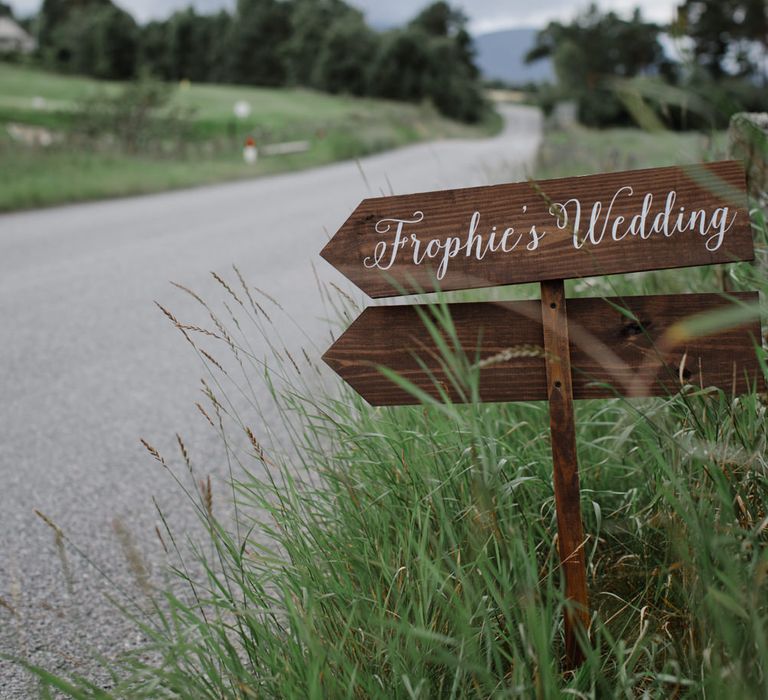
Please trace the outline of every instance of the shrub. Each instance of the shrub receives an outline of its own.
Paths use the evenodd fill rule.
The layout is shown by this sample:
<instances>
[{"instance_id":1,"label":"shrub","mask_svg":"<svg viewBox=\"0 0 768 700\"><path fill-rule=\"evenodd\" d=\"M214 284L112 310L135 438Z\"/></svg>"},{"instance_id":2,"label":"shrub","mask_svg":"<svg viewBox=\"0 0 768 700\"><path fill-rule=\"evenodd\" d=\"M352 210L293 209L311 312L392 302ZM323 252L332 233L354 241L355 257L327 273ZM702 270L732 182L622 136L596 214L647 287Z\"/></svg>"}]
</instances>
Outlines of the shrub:
<instances>
[{"instance_id":1,"label":"shrub","mask_svg":"<svg viewBox=\"0 0 768 700\"><path fill-rule=\"evenodd\" d=\"M173 94L167 85L146 78L129 83L115 95L101 93L85 98L72 120L72 137L85 147L94 148L116 147L129 153L170 151L176 154L183 154L190 137L192 120L190 112L174 106L172 99Z\"/></svg>"}]
</instances>

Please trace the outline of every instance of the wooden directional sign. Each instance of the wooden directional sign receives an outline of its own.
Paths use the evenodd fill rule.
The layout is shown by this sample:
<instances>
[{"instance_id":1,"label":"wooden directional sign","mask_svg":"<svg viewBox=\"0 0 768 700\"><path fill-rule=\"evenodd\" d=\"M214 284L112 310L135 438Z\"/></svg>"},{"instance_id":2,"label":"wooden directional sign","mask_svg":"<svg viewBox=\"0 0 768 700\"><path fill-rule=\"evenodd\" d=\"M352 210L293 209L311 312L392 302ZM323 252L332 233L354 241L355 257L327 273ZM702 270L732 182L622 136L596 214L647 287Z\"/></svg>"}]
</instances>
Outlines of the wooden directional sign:
<instances>
[{"instance_id":1,"label":"wooden directional sign","mask_svg":"<svg viewBox=\"0 0 768 700\"><path fill-rule=\"evenodd\" d=\"M586 298L568 299L568 323L574 399L613 398L619 396L666 396L679 392L681 385L712 386L737 394L750 390L761 374L754 346L760 343L760 322L756 320L703 337L680 337L674 333L684 319L733 304L718 294L689 294L602 299ZM430 318L430 306L383 306L367 308L323 356L324 361L372 405L403 405L419 403L418 399L380 372L384 366L433 397L440 398L442 392L455 403L468 398L446 370L437 343L425 330L425 318ZM450 304L448 309L461 351L479 372L479 399L485 402L531 401L548 399L541 305L538 301ZM740 304L757 304L757 293L735 293L730 298Z\"/></svg>"},{"instance_id":2,"label":"wooden directional sign","mask_svg":"<svg viewBox=\"0 0 768 700\"><path fill-rule=\"evenodd\" d=\"M738 162L716 163L390 197L364 200L323 250L322 256L372 297L475 288L535 281L541 282L541 300L532 302L454 304L448 307L458 352L465 357L465 368L478 370L480 401L548 400L549 406L559 551L569 605L565 612L566 666L573 668L584 658L580 640L589 626L588 602L573 405L574 398L657 396L677 391L682 384L719 387L734 394L747 391L762 377L754 350L760 342L760 322L755 319L704 337L691 333L685 319L736 304L756 306L757 294L648 296L608 299L566 299L563 279L570 278L751 260L754 256L744 171ZM466 378L451 376L441 359L435 336L424 325L436 307L389 306L367 309L324 355L324 360L374 406L417 403L412 395L381 372L386 367L431 396L456 401L473 399L464 389Z\"/></svg>"},{"instance_id":3,"label":"wooden directional sign","mask_svg":"<svg viewBox=\"0 0 768 700\"><path fill-rule=\"evenodd\" d=\"M643 170L538 182L510 184L363 200L320 255L372 297L394 296L405 292L442 291L749 260L754 257L743 167L735 161L711 164Z\"/></svg>"}]
</instances>

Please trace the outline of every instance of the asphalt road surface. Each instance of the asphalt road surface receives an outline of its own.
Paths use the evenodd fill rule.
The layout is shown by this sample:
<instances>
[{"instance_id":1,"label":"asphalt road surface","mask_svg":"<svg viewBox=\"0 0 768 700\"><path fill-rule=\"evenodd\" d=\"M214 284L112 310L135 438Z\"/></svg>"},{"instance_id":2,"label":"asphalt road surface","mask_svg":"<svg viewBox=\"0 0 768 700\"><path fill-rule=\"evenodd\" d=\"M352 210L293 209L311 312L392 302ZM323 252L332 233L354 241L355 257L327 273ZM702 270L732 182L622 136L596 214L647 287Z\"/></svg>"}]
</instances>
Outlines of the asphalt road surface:
<instances>
[{"instance_id":1,"label":"asphalt road surface","mask_svg":"<svg viewBox=\"0 0 768 700\"><path fill-rule=\"evenodd\" d=\"M211 279L210 270L229 275L235 262L247 280L279 300L297 324L284 326L288 344L307 341L291 329L300 328L321 347L328 343L329 325L316 290L313 262L321 279L350 288L317 254L363 197L520 180L537 152L541 130L539 112L523 107L507 107L505 132L494 139L423 144L364 159L299 173L219 186L0 216L0 531L0 651L27 658L52 670L93 674L92 654L110 656L141 641L103 595L136 585L130 562L132 551L155 563L160 546L154 532L157 518L151 499L155 495L180 531L193 528L197 518L173 482L138 443L143 436L162 450L173 452L174 434L181 431L203 470L224 473L196 408L203 369L197 356L152 303L158 299L183 319L200 313L195 301L168 284L173 279L212 299L221 299L224 291ZM36 695L30 680L16 666L0 661L0 698L24 698ZM63 559L52 529L33 513L36 508L52 519L92 562L68 548ZM162 578L157 564L152 575Z\"/></svg>"}]
</instances>

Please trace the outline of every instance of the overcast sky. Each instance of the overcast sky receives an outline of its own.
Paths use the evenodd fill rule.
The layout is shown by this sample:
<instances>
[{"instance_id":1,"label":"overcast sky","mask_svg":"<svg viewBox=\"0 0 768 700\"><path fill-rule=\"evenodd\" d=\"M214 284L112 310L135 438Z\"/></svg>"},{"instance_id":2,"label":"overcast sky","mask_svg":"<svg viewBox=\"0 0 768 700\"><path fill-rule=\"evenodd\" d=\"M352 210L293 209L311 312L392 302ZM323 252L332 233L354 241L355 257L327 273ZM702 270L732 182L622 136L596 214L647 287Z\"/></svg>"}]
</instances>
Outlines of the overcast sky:
<instances>
[{"instance_id":1,"label":"overcast sky","mask_svg":"<svg viewBox=\"0 0 768 700\"><path fill-rule=\"evenodd\" d=\"M576 10L586 7L590 0L454 0L452 4L463 8L470 19L472 30L476 33L516 27L539 27L553 19L570 19ZM400 24L410 18L422 7L429 3L419 0L346 0L351 4L363 10L373 26L387 26ZM235 0L126 0L116 0L118 4L130 12L140 21L156 17L164 17L174 10L192 4L202 12L234 6ZM646 18L660 22L670 22L674 17L674 8L680 0L599 0L598 5L605 10L610 9L627 13L638 5ZM23 16L36 11L40 4L40 0L10 0L10 4L18 15Z\"/></svg>"}]
</instances>

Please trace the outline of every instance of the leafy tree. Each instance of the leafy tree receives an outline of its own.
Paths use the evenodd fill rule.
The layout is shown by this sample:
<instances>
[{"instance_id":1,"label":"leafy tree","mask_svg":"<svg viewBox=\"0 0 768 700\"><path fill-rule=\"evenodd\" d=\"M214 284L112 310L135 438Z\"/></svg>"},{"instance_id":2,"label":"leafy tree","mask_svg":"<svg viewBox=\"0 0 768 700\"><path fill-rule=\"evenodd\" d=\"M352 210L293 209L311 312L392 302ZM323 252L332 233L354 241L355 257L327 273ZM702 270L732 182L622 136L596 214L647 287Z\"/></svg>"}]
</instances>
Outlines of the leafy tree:
<instances>
[{"instance_id":1,"label":"leafy tree","mask_svg":"<svg viewBox=\"0 0 768 700\"><path fill-rule=\"evenodd\" d=\"M57 47L52 44L53 33L59 31L72 14L98 8L112 5L111 0L43 0L38 19L38 43L44 50L49 58L53 55L55 60Z\"/></svg>"},{"instance_id":2,"label":"leafy tree","mask_svg":"<svg viewBox=\"0 0 768 700\"><path fill-rule=\"evenodd\" d=\"M214 15L200 15L190 8L173 14L167 20L150 22L142 28L140 37L139 64L152 75L169 80L191 79L195 81L220 82L229 80L227 61L227 39L232 27L232 17L224 11Z\"/></svg>"},{"instance_id":3,"label":"leafy tree","mask_svg":"<svg viewBox=\"0 0 768 700\"><path fill-rule=\"evenodd\" d=\"M628 21L611 12L603 15L594 4L569 24L551 22L537 37L536 43L525 59L530 62L547 57L552 58L562 98L577 100L581 120L587 124L600 125L626 120L629 116L612 89L611 78L628 78L643 74L670 74L671 67L658 40L661 27L644 21L638 9Z\"/></svg>"},{"instance_id":4,"label":"leafy tree","mask_svg":"<svg viewBox=\"0 0 768 700\"><path fill-rule=\"evenodd\" d=\"M371 66L371 91L375 95L389 99L407 101L419 101L426 97L425 77L430 67L429 51L427 45L427 38L424 33L413 29L403 29L389 32L382 39L379 50Z\"/></svg>"},{"instance_id":5,"label":"leafy tree","mask_svg":"<svg viewBox=\"0 0 768 700\"><path fill-rule=\"evenodd\" d=\"M474 64L467 65L462 51L457 47L456 43L448 39L438 39L432 43L430 52L431 70L427 73L426 86L426 93L441 113L456 119L470 123L479 121L487 109L487 105L482 88L477 78L477 71Z\"/></svg>"},{"instance_id":6,"label":"leafy tree","mask_svg":"<svg viewBox=\"0 0 768 700\"><path fill-rule=\"evenodd\" d=\"M312 84L321 89L334 93L346 92L356 95L365 95L368 90L368 62L376 50L377 38L373 31L366 25L361 14L349 11L331 23L323 38L312 75Z\"/></svg>"},{"instance_id":7,"label":"leafy tree","mask_svg":"<svg viewBox=\"0 0 768 700\"><path fill-rule=\"evenodd\" d=\"M50 58L56 67L72 72L90 75L98 78L123 80L133 77L135 73L138 42L138 30L135 22L129 14L110 3L87 8L80 7L68 13L63 21L50 33L47 48Z\"/></svg>"},{"instance_id":8,"label":"leafy tree","mask_svg":"<svg viewBox=\"0 0 768 700\"><path fill-rule=\"evenodd\" d=\"M371 89L373 94L392 99L415 101L430 99L444 115L470 122L479 120L487 108L478 80L479 71L475 65L471 39L466 31L466 17L443 2L436 2L421 12L405 28L393 31L384 36L371 70Z\"/></svg>"},{"instance_id":9,"label":"leafy tree","mask_svg":"<svg viewBox=\"0 0 768 700\"><path fill-rule=\"evenodd\" d=\"M212 38L209 33L207 19L196 14L195 10L191 7L185 10L174 13L168 21L167 36L168 65L171 79L177 80L186 79L197 81L203 81L207 79L210 68L208 54Z\"/></svg>"},{"instance_id":10,"label":"leafy tree","mask_svg":"<svg viewBox=\"0 0 768 700\"><path fill-rule=\"evenodd\" d=\"M763 79L768 79L758 60L756 48L761 47L763 62L768 56L768 3L764 0L685 0L678 10L678 18L675 28L677 32L689 36L693 41L695 58L717 81L733 71L728 66L729 60L740 75L747 76L759 75L762 71Z\"/></svg>"},{"instance_id":11,"label":"leafy tree","mask_svg":"<svg viewBox=\"0 0 768 700\"><path fill-rule=\"evenodd\" d=\"M138 57L139 64L146 73L160 79L170 80L172 76L171 59L168 44L168 21L151 21L142 27L140 31Z\"/></svg>"},{"instance_id":12,"label":"leafy tree","mask_svg":"<svg viewBox=\"0 0 768 700\"><path fill-rule=\"evenodd\" d=\"M301 85L312 85L318 58L326 39L330 27L336 20L341 20L349 14L360 15L341 0L296 0L290 14L291 30L283 49L288 82Z\"/></svg>"},{"instance_id":13,"label":"leafy tree","mask_svg":"<svg viewBox=\"0 0 768 700\"><path fill-rule=\"evenodd\" d=\"M291 32L291 7L288 3L277 0L239 0L237 10L228 41L229 53L228 60L231 78L234 82L270 86L277 86L285 84L287 77L286 63L284 49Z\"/></svg>"},{"instance_id":14,"label":"leafy tree","mask_svg":"<svg viewBox=\"0 0 768 700\"><path fill-rule=\"evenodd\" d=\"M439 1L427 6L410 22L410 26L420 29L433 36L444 37L454 36L465 29L467 18L461 11L453 8L446 2Z\"/></svg>"},{"instance_id":15,"label":"leafy tree","mask_svg":"<svg viewBox=\"0 0 768 700\"><path fill-rule=\"evenodd\" d=\"M452 50L455 54L454 58L459 60L466 72L473 78L479 77L479 70L475 63L475 54L472 39L466 28L467 24L467 16L461 11L451 7L448 3L440 1L430 5L423 10L411 21L410 26L424 31L433 37L448 38L452 39Z\"/></svg>"},{"instance_id":16,"label":"leafy tree","mask_svg":"<svg viewBox=\"0 0 768 700\"><path fill-rule=\"evenodd\" d=\"M206 80L213 82L232 82L228 63L229 49L228 42L233 20L230 14L225 11L221 11L214 15L206 17L206 29L204 33L207 46L200 49L206 51L208 64L208 74Z\"/></svg>"},{"instance_id":17,"label":"leafy tree","mask_svg":"<svg viewBox=\"0 0 768 700\"><path fill-rule=\"evenodd\" d=\"M11 6L5 3L0 2L0 17L6 17L13 18L13 12Z\"/></svg>"}]
</instances>

